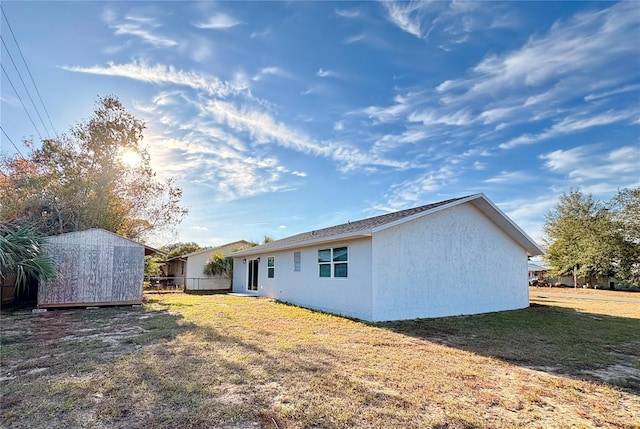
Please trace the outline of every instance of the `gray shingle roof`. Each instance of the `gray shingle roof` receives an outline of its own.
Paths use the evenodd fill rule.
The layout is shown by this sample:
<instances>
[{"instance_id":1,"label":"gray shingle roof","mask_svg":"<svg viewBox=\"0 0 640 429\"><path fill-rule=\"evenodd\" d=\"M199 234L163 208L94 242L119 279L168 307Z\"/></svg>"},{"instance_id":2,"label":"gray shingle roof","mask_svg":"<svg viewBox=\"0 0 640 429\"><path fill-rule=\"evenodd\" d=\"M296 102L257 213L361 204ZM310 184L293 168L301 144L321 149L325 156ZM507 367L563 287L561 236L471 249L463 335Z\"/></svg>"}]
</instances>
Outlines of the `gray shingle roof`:
<instances>
[{"instance_id":1,"label":"gray shingle roof","mask_svg":"<svg viewBox=\"0 0 640 429\"><path fill-rule=\"evenodd\" d=\"M373 229L412 216L416 214L436 208L468 197L468 196L456 198L399 211L346 223L321 229L306 232L270 242L247 250L238 252L240 254L247 252L254 253L257 251L265 251L274 248L286 247L310 241L319 241L336 236L348 235L362 233L371 233Z\"/></svg>"}]
</instances>

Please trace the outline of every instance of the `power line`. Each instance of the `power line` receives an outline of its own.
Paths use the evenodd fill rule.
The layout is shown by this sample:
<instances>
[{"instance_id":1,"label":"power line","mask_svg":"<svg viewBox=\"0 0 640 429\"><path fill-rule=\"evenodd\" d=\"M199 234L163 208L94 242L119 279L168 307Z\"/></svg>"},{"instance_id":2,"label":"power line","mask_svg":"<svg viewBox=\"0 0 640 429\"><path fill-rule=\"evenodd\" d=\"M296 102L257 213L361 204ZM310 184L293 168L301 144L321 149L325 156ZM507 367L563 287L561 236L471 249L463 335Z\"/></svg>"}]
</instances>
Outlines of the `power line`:
<instances>
[{"instance_id":1,"label":"power line","mask_svg":"<svg viewBox=\"0 0 640 429\"><path fill-rule=\"evenodd\" d=\"M40 122L43 126L48 137L50 133L40 114L38 108L33 100L30 93L14 60L6 44L5 43L4 39L0 34L0 40L6 51L15 69L32 104L40 120Z\"/></svg>"},{"instance_id":2,"label":"power line","mask_svg":"<svg viewBox=\"0 0 640 429\"><path fill-rule=\"evenodd\" d=\"M0 126L0 129L5 136L13 146L21 157L21 158L25 159L22 153L15 143L13 141L8 135L2 126Z\"/></svg>"},{"instance_id":3,"label":"power line","mask_svg":"<svg viewBox=\"0 0 640 429\"><path fill-rule=\"evenodd\" d=\"M16 46L31 80L45 113L52 128L56 137L58 137L58 134L52 121L48 111L40 93L27 63L13 31L9 22L8 18L5 13L4 9L0 3L0 10L6 22Z\"/></svg>"},{"instance_id":4,"label":"power line","mask_svg":"<svg viewBox=\"0 0 640 429\"><path fill-rule=\"evenodd\" d=\"M41 140L43 140L43 138L33 119L29 113L23 101L12 82L3 65L0 62L0 68L1 68L19 100L24 110L32 124L34 128L38 134Z\"/></svg>"}]
</instances>

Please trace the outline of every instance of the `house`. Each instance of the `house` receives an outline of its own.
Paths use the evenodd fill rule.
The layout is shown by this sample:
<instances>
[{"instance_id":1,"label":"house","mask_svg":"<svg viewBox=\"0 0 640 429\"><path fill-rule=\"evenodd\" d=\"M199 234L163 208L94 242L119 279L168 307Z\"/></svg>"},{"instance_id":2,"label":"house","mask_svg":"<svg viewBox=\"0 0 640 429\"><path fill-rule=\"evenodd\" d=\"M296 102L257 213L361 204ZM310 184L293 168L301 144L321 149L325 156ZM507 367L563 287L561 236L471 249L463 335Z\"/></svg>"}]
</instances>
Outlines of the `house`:
<instances>
[{"instance_id":1,"label":"house","mask_svg":"<svg viewBox=\"0 0 640 429\"><path fill-rule=\"evenodd\" d=\"M83 231L72 232L55 236L47 237L43 250L54 262L59 273L53 280L40 282L38 288L38 308L59 307L138 304L142 303L144 260L145 253L152 253L154 249L103 229L91 229Z\"/></svg>"},{"instance_id":2,"label":"house","mask_svg":"<svg viewBox=\"0 0 640 429\"><path fill-rule=\"evenodd\" d=\"M528 263L528 274L529 284L537 286L539 281L544 281L547 272L551 270L551 269L530 261Z\"/></svg>"},{"instance_id":3,"label":"house","mask_svg":"<svg viewBox=\"0 0 640 429\"><path fill-rule=\"evenodd\" d=\"M186 276L186 258L182 255L165 260L161 267L163 274L166 278L166 282L171 285L176 286L184 287L185 280Z\"/></svg>"},{"instance_id":4,"label":"house","mask_svg":"<svg viewBox=\"0 0 640 429\"><path fill-rule=\"evenodd\" d=\"M183 284L186 290L228 290L231 286L231 279L224 276L208 276L203 273L205 265L212 254L221 254L227 257L231 252L242 250L252 246L248 241L242 240L210 248L184 255L178 258L172 259L180 259L178 262L185 265L178 266L183 270ZM177 263L173 263L178 267Z\"/></svg>"},{"instance_id":5,"label":"house","mask_svg":"<svg viewBox=\"0 0 640 429\"><path fill-rule=\"evenodd\" d=\"M544 253L539 246L483 194L475 194L299 234L232 254L235 262L233 291L265 296L309 308L368 321L382 321L470 314L524 308L529 306L527 263L528 257Z\"/></svg>"}]
</instances>

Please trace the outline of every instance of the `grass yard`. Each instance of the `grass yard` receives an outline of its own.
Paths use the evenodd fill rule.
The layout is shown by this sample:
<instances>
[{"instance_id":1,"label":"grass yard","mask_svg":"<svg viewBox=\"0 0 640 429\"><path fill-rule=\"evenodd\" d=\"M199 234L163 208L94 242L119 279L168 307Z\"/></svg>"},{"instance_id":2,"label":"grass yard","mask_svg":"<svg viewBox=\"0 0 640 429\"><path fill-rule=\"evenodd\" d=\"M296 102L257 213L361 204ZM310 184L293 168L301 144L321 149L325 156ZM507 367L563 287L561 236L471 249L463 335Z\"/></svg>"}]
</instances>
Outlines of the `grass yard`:
<instances>
[{"instance_id":1,"label":"grass yard","mask_svg":"<svg viewBox=\"0 0 640 429\"><path fill-rule=\"evenodd\" d=\"M2 313L0 345L1 427L30 428L323 428L577 428L640 428L640 304L559 299L536 303L526 310L472 316L375 324L368 324L310 311L261 298L172 293L147 295L143 308L110 308L51 311L39 315L28 312Z\"/></svg>"}]
</instances>

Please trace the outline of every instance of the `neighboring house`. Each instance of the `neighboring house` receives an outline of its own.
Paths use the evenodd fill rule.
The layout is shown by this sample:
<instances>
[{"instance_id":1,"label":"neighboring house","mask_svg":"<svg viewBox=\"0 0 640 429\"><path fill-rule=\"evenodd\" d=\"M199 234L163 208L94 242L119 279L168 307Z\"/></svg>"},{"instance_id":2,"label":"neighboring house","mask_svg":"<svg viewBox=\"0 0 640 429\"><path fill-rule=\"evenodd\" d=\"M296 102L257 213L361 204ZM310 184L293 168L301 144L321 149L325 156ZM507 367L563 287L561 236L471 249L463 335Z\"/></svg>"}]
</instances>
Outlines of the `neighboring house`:
<instances>
[{"instance_id":1,"label":"neighboring house","mask_svg":"<svg viewBox=\"0 0 640 429\"><path fill-rule=\"evenodd\" d=\"M180 257L184 265L179 267L184 269L184 279L182 284L185 286L185 290L228 290L231 286L231 279L224 276L208 276L203 273L205 265L212 254L221 254L226 257L231 253L251 247L252 244L244 240L234 242L184 255Z\"/></svg>"},{"instance_id":2,"label":"neighboring house","mask_svg":"<svg viewBox=\"0 0 640 429\"><path fill-rule=\"evenodd\" d=\"M541 248L483 194L476 194L300 234L234 253L235 262L233 291L265 296L309 308L369 321L382 321L469 314L524 308L529 305L527 270L527 257L544 253Z\"/></svg>"},{"instance_id":3,"label":"neighboring house","mask_svg":"<svg viewBox=\"0 0 640 429\"><path fill-rule=\"evenodd\" d=\"M553 268L547 266L538 261L528 261L529 280L530 284L533 284L534 280L543 280L553 286L557 284L567 286L573 287L575 281L578 287L585 288L590 288L603 289L608 288L613 289L617 286L620 286L620 281L614 277L602 276L588 278L579 276L575 279L572 275L566 276L557 276L551 275Z\"/></svg>"},{"instance_id":4,"label":"neighboring house","mask_svg":"<svg viewBox=\"0 0 640 429\"><path fill-rule=\"evenodd\" d=\"M602 276L593 278L579 277L575 279L577 283L577 287L585 288L606 289L615 289L616 286L621 286L621 282L614 277ZM573 276L547 276L546 279L549 283L553 285L557 284L567 286L574 287L574 281Z\"/></svg>"},{"instance_id":5,"label":"neighboring house","mask_svg":"<svg viewBox=\"0 0 640 429\"><path fill-rule=\"evenodd\" d=\"M528 264L528 272L529 282L531 285L534 281L537 286L537 281L545 280L546 273L551 270L549 268L539 265L533 262L529 261Z\"/></svg>"},{"instance_id":6,"label":"neighboring house","mask_svg":"<svg viewBox=\"0 0 640 429\"><path fill-rule=\"evenodd\" d=\"M153 249L103 229L89 229L89 230L73 232L47 238L44 252L53 259L59 274L54 280L40 282L38 292L38 307L58 307L137 304L142 303L144 260L145 253L153 253Z\"/></svg>"},{"instance_id":7,"label":"neighboring house","mask_svg":"<svg viewBox=\"0 0 640 429\"><path fill-rule=\"evenodd\" d=\"M163 275L169 279L166 280L169 285L183 287L185 282L186 264L186 258L182 255L169 259L165 260L161 268Z\"/></svg>"}]
</instances>

